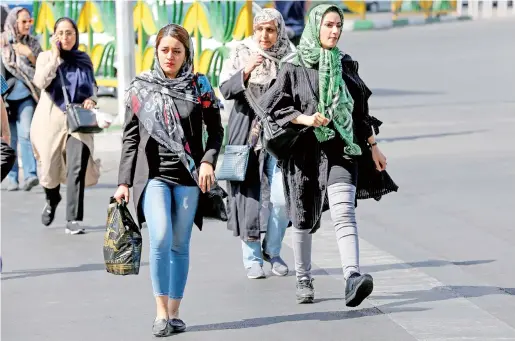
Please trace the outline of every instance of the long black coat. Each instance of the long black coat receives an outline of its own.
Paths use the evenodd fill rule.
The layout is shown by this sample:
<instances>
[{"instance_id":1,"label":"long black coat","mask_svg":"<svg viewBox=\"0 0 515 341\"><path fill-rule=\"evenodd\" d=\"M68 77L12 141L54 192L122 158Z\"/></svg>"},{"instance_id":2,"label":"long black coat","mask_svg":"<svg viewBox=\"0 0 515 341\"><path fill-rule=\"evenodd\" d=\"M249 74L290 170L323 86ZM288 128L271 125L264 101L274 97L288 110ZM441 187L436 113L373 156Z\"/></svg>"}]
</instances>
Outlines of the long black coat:
<instances>
[{"instance_id":1,"label":"long black coat","mask_svg":"<svg viewBox=\"0 0 515 341\"><path fill-rule=\"evenodd\" d=\"M290 218L294 226L301 229L308 229L314 232L319 228L322 212L328 208L326 198L328 174L328 159L311 129L300 138L297 146L289 159L280 160L285 188L286 203ZM358 157L358 175L357 198L362 199L373 198L377 200L383 195L392 191L396 191L397 187L385 172L376 172L367 145L367 140L373 133L373 128L378 134L378 128L382 122L369 115L368 100L372 93L365 84L358 74L358 62L353 60L349 55L342 55L342 75L354 100L353 119L355 137L363 152L363 156ZM317 103L308 84L309 82L318 97L319 81L318 69L306 69L307 75L302 68L286 62L280 70L275 82L260 101L261 105L282 127L301 114L312 115L317 112Z\"/></svg>"},{"instance_id":2,"label":"long black coat","mask_svg":"<svg viewBox=\"0 0 515 341\"><path fill-rule=\"evenodd\" d=\"M264 164L267 157L266 151L262 150L258 152L251 151L245 180L241 182L228 181L228 198L227 202L228 222L228 229L233 232L233 236L239 236L244 240L251 238L259 238L260 233L266 229L265 220L266 210L261 209L268 206L270 194L269 180L264 171ZM220 85L221 94L227 100L234 100L234 105L229 117L228 128L228 145L244 145L248 143L252 123L256 115L245 98L244 91L248 88L243 79L243 69ZM269 86L257 87L251 86L254 94L258 95L264 92Z\"/></svg>"}]
</instances>

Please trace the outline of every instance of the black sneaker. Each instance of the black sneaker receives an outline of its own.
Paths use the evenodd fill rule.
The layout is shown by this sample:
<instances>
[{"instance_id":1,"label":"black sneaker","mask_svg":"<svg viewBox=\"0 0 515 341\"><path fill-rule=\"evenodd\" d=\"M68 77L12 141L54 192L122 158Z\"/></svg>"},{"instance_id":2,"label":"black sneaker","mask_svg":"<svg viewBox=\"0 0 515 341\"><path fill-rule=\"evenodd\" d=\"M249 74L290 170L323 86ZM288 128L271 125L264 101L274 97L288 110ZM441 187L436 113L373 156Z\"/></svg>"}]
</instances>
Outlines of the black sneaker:
<instances>
[{"instance_id":1,"label":"black sneaker","mask_svg":"<svg viewBox=\"0 0 515 341\"><path fill-rule=\"evenodd\" d=\"M61 196L59 194L59 200L54 203L49 202L51 201L47 201L42 213L41 220L43 225L48 226L53 222L55 215L56 210L58 205L61 200Z\"/></svg>"},{"instance_id":2,"label":"black sneaker","mask_svg":"<svg viewBox=\"0 0 515 341\"><path fill-rule=\"evenodd\" d=\"M168 321L168 323L172 329L172 333L181 333L186 331L186 324L181 319L177 318L173 318Z\"/></svg>"},{"instance_id":3,"label":"black sneaker","mask_svg":"<svg viewBox=\"0 0 515 341\"><path fill-rule=\"evenodd\" d=\"M297 304L302 304L313 303L315 294L314 289L313 283L314 279L312 278L310 279L302 279L297 281L296 288L297 286L296 293Z\"/></svg>"},{"instance_id":4,"label":"black sneaker","mask_svg":"<svg viewBox=\"0 0 515 341\"><path fill-rule=\"evenodd\" d=\"M72 235L85 234L85 229L81 227L79 223L76 221L69 221L66 226L65 233L68 234Z\"/></svg>"},{"instance_id":5,"label":"black sneaker","mask_svg":"<svg viewBox=\"0 0 515 341\"><path fill-rule=\"evenodd\" d=\"M166 319L156 319L153 324L152 331L152 332L155 337L166 337L171 335L173 330L172 328Z\"/></svg>"},{"instance_id":6,"label":"black sneaker","mask_svg":"<svg viewBox=\"0 0 515 341\"><path fill-rule=\"evenodd\" d=\"M351 307L356 307L360 305L364 299L368 297L372 293L373 289L373 279L371 275L367 274L362 275L358 273L354 273L346 280L345 298L346 302L346 306Z\"/></svg>"}]
</instances>

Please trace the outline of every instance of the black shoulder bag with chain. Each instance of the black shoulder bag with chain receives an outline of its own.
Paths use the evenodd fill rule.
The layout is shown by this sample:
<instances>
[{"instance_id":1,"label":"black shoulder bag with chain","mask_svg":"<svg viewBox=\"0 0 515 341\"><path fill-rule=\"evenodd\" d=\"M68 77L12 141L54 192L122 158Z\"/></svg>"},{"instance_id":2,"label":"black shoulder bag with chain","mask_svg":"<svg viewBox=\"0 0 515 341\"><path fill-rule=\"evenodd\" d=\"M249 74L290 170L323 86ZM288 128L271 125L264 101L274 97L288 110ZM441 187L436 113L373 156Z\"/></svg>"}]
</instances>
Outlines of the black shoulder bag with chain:
<instances>
[{"instance_id":1,"label":"black shoulder bag with chain","mask_svg":"<svg viewBox=\"0 0 515 341\"><path fill-rule=\"evenodd\" d=\"M97 133L102 131L103 129L98 126L96 115L93 111L82 107L82 105L70 103L70 99L69 98L65 87L64 78L60 69L58 69L59 76L61 81L64 98L66 107L66 112L67 118L68 128L70 132L89 133Z\"/></svg>"}]
</instances>

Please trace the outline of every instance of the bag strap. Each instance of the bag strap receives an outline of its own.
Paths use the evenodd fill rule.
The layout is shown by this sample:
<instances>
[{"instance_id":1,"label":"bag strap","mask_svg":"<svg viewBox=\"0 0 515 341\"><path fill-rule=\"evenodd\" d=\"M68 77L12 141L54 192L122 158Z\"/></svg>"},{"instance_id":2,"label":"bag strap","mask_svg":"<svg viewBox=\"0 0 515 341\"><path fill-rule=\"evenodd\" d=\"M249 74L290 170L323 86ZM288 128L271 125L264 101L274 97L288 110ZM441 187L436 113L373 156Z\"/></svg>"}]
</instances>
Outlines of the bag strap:
<instances>
[{"instance_id":1,"label":"bag strap","mask_svg":"<svg viewBox=\"0 0 515 341\"><path fill-rule=\"evenodd\" d=\"M61 83L62 86L61 86L64 97L65 103L67 107L71 104L65 87L64 78L60 69L59 67L58 70L58 71Z\"/></svg>"},{"instance_id":2,"label":"bag strap","mask_svg":"<svg viewBox=\"0 0 515 341\"><path fill-rule=\"evenodd\" d=\"M302 58L298 53L297 55L302 69L306 77L307 82L311 91L313 96L317 102L318 103L320 102L319 98L314 90L309 77L307 70L307 68L304 63Z\"/></svg>"}]
</instances>

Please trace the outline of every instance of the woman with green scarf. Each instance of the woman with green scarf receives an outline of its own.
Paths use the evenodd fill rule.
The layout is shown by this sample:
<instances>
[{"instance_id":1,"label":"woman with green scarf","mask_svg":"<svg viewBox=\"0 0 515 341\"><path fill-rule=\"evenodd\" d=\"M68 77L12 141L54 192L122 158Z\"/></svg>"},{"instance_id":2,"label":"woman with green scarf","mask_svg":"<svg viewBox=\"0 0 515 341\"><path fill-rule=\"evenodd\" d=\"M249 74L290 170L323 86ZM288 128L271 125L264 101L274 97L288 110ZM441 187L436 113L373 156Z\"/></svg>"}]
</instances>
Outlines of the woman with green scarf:
<instances>
[{"instance_id":1,"label":"woman with green scarf","mask_svg":"<svg viewBox=\"0 0 515 341\"><path fill-rule=\"evenodd\" d=\"M300 137L291 155L280 162L283 173L288 213L293 224L293 244L297 282L297 303L312 303L314 299L313 279L311 275L311 260L312 234L320 227L322 213L328 204L335 229L346 285L345 290L346 306L357 307L373 291L373 278L368 274L361 274L359 266L359 251L355 209L356 199L372 198L379 200L382 196L398 188L385 172L386 160L374 139L381 122L368 114L368 98L372 94L358 74L358 63L338 49L337 45L341 35L343 23L343 11L334 5L320 5L312 8L297 51L284 58L276 81L260 102L265 111L281 126L313 127Z\"/></svg>"}]
</instances>

